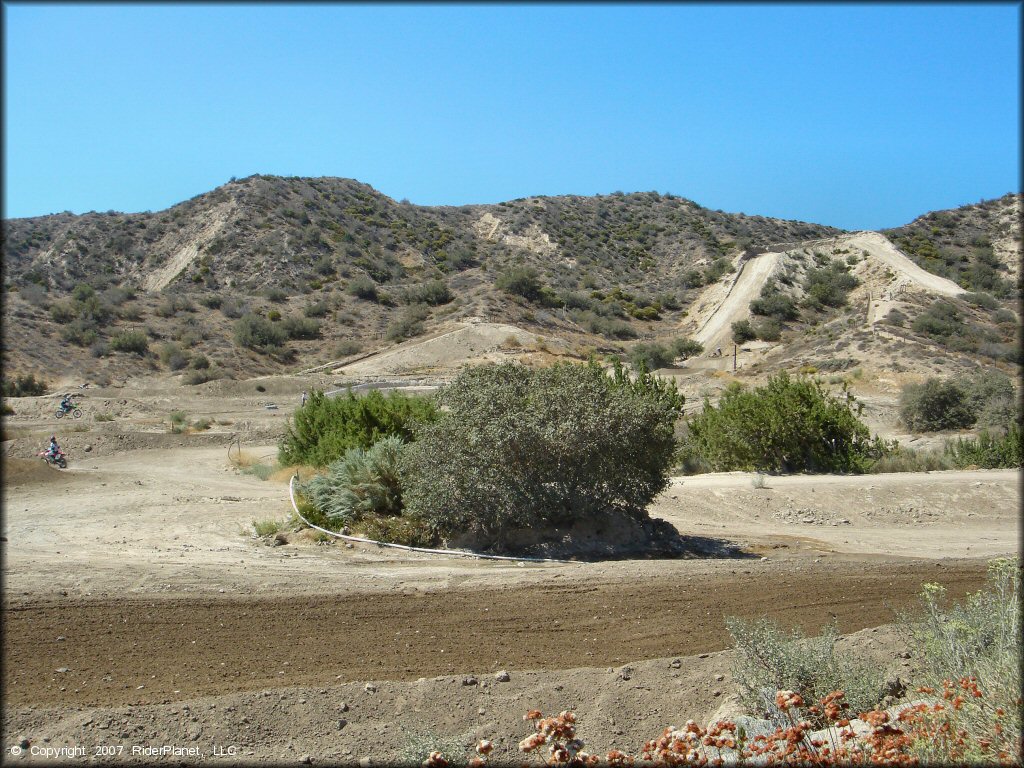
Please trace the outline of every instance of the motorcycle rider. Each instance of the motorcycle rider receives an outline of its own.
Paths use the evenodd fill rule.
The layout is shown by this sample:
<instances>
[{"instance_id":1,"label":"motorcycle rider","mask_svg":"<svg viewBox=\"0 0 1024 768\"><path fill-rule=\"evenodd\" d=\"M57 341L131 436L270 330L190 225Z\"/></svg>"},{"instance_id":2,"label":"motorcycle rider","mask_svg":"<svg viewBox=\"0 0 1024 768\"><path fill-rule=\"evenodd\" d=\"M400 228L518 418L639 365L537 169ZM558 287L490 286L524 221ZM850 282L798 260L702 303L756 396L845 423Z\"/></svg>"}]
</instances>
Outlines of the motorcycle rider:
<instances>
[{"instance_id":1,"label":"motorcycle rider","mask_svg":"<svg viewBox=\"0 0 1024 768\"><path fill-rule=\"evenodd\" d=\"M60 407L62 411L66 412L70 411L74 407L71 399L71 395L66 393L63 397L60 403Z\"/></svg>"},{"instance_id":2,"label":"motorcycle rider","mask_svg":"<svg viewBox=\"0 0 1024 768\"><path fill-rule=\"evenodd\" d=\"M51 435L49 447L46 455L48 459L55 460L61 451L56 439L55 435Z\"/></svg>"}]
</instances>

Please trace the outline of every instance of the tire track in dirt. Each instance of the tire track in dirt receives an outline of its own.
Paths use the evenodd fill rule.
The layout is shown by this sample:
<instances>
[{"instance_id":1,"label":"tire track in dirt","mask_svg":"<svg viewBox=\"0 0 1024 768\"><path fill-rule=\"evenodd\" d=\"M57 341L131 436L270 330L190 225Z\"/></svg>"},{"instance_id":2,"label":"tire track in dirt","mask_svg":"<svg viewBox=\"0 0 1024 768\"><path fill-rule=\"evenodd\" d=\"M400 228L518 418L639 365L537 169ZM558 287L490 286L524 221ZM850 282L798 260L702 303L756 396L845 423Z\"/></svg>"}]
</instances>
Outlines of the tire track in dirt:
<instances>
[{"instance_id":1,"label":"tire track in dirt","mask_svg":"<svg viewBox=\"0 0 1024 768\"><path fill-rule=\"evenodd\" d=\"M724 649L730 645L723 621L725 614L753 618L765 615L816 634L834 613L844 634L894 620L894 610L913 606L923 582L941 582L955 599L982 586L985 562L881 560L806 564L739 561L731 571L678 578L480 590L458 589L443 593L322 595L302 597L132 600L24 600L4 605L3 683L8 704L122 705L166 702L193 697L298 685L324 685L363 680L410 680L447 674L610 666L638 660L691 655Z\"/></svg>"}]
</instances>

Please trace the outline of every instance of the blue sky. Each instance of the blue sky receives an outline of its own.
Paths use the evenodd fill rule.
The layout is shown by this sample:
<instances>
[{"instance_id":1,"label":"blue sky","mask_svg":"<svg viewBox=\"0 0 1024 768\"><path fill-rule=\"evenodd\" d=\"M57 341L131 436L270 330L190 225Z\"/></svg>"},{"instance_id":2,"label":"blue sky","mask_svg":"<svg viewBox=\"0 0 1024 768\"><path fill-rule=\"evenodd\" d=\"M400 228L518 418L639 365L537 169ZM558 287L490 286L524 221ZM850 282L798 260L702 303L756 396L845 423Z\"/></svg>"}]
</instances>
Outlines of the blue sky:
<instances>
[{"instance_id":1,"label":"blue sky","mask_svg":"<svg viewBox=\"0 0 1024 768\"><path fill-rule=\"evenodd\" d=\"M525 196L646 191L672 192L714 209L805 220L855 230L902 225L920 214L1020 191L1020 6L1016 4L648 5L174 5L28 4L4 3L4 217L21 217L70 210L156 211L250 173L357 178L392 197L424 205L491 203Z\"/></svg>"}]
</instances>

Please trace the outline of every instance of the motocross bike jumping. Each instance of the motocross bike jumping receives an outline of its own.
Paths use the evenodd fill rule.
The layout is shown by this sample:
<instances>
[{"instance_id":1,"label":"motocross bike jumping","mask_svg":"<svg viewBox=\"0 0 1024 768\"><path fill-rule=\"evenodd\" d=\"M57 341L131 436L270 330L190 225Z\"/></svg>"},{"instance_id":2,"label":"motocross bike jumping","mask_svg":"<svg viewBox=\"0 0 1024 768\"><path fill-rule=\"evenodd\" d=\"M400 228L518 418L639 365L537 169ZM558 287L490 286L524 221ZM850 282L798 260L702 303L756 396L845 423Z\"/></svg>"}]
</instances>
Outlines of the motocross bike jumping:
<instances>
[{"instance_id":1,"label":"motocross bike jumping","mask_svg":"<svg viewBox=\"0 0 1024 768\"><path fill-rule=\"evenodd\" d=\"M69 394L65 394L60 404L59 408L55 413L55 417L59 419L63 417L69 413L73 418L77 419L82 417L83 413L79 406L73 403Z\"/></svg>"}]
</instances>

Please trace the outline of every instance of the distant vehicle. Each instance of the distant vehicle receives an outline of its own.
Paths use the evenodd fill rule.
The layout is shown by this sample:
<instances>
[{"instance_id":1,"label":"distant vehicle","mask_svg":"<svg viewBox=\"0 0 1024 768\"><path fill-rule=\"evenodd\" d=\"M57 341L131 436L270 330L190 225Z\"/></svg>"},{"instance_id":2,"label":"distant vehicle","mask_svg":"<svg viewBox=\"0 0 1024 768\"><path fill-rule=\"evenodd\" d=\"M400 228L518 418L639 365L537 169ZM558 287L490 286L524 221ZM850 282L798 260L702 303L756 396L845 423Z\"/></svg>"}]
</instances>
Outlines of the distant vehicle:
<instances>
[{"instance_id":1,"label":"distant vehicle","mask_svg":"<svg viewBox=\"0 0 1024 768\"><path fill-rule=\"evenodd\" d=\"M66 414L70 414L75 419L81 418L83 414L81 408L76 405L72 404L67 407L60 407L55 413L55 417L59 419L64 417Z\"/></svg>"},{"instance_id":2,"label":"distant vehicle","mask_svg":"<svg viewBox=\"0 0 1024 768\"><path fill-rule=\"evenodd\" d=\"M56 455L51 455L48 450L44 450L36 454L41 458L49 465L58 467L65 470L67 467L67 461L66 456L62 451L58 450Z\"/></svg>"}]
</instances>

